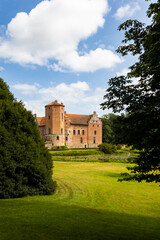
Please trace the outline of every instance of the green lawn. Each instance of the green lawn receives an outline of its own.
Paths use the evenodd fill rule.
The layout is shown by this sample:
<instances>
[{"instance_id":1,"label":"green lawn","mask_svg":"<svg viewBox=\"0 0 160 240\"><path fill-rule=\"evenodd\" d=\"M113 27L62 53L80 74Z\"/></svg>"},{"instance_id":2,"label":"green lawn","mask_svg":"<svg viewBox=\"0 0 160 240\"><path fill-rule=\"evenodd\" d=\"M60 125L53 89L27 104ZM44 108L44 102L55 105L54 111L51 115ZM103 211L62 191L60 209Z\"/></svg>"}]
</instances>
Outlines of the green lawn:
<instances>
[{"instance_id":1,"label":"green lawn","mask_svg":"<svg viewBox=\"0 0 160 240\"><path fill-rule=\"evenodd\" d=\"M118 177L120 177L120 173L126 171L127 164L121 163L108 163L70 162L55 162L54 177L57 181L58 185L57 192L51 196L29 197L18 199L0 200L0 240L64 240L104 240L108 239L127 240L134 239L145 240L160 239L160 189L159 184L152 183L122 182L117 182Z\"/></svg>"}]
</instances>

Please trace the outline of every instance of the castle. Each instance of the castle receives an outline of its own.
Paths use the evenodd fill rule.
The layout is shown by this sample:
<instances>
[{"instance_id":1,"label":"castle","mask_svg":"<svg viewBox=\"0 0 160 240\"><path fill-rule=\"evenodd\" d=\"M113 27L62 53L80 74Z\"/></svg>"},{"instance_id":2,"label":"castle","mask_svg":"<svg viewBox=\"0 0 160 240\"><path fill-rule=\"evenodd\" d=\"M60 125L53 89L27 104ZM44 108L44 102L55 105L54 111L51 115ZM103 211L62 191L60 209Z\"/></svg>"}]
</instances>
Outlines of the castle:
<instances>
[{"instance_id":1,"label":"castle","mask_svg":"<svg viewBox=\"0 0 160 240\"><path fill-rule=\"evenodd\" d=\"M36 119L40 133L42 137L45 141L48 148L53 148L56 146L62 146L66 145L69 148L94 148L98 146L98 145L102 143L102 122L95 111L92 115L87 115L67 114L65 111L65 107L62 103L58 103L56 99L55 101L45 106L45 117L36 117Z\"/></svg>"}]
</instances>

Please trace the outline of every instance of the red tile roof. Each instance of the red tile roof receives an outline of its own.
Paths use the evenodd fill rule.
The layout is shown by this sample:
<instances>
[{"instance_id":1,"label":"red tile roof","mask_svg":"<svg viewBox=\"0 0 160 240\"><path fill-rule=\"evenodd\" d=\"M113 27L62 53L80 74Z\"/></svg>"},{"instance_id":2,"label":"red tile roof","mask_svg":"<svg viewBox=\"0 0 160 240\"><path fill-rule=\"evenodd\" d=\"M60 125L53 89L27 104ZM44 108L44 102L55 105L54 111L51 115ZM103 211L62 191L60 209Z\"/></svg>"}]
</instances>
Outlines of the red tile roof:
<instances>
[{"instance_id":1,"label":"red tile roof","mask_svg":"<svg viewBox=\"0 0 160 240\"><path fill-rule=\"evenodd\" d=\"M61 104L57 102L57 100L55 100L55 101L50 103L46 105L45 104L45 108L47 106L63 106L64 107L63 103L61 103Z\"/></svg>"},{"instance_id":2,"label":"red tile roof","mask_svg":"<svg viewBox=\"0 0 160 240\"><path fill-rule=\"evenodd\" d=\"M88 123L92 115L85 115L71 114L66 114L69 119L70 119L70 123L74 125L74 124L79 125L88 125Z\"/></svg>"},{"instance_id":3,"label":"red tile roof","mask_svg":"<svg viewBox=\"0 0 160 240\"><path fill-rule=\"evenodd\" d=\"M39 126L45 126L45 117L36 117L37 121Z\"/></svg>"}]
</instances>

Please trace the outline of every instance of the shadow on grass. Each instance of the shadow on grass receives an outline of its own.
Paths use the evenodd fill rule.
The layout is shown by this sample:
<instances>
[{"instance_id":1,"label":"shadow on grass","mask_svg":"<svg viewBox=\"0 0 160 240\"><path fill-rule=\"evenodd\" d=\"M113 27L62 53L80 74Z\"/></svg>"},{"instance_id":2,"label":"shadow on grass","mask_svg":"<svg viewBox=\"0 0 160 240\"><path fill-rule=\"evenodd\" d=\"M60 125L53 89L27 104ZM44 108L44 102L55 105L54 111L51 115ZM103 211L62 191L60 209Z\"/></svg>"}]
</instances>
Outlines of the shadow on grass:
<instances>
[{"instance_id":1,"label":"shadow on grass","mask_svg":"<svg viewBox=\"0 0 160 240\"><path fill-rule=\"evenodd\" d=\"M0 201L0 231L1 233L0 240L31 240L29 239L37 240L64 240L62 239L71 240L105 240L109 239L126 240L150 240L154 239L156 240L160 239L160 218L155 218L122 214L104 210L97 210L89 208L84 208L75 206L71 206L59 203L52 200L41 201L38 197L38 201L33 199L33 201L27 198L22 200L18 199L12 200L6 200Z\"/></svg>"}]
</instances>

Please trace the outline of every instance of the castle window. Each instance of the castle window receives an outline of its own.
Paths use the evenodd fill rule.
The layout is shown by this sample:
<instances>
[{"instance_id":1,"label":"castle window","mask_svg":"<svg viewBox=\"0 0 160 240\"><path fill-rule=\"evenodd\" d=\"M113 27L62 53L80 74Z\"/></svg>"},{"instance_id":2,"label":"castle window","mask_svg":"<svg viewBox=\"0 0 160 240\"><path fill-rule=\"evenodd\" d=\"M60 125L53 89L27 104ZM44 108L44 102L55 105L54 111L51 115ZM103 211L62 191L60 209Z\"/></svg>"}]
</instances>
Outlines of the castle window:
<instances>
[{"instance_id":1,"label":"castle window","mask_svg":"<svg viewBox=\"0 0 160 240\"><path fill-rule=\"evenodd\" d=\"M61 134L63 134L63 128L61 128Z\"/></svg>"},{"instance_id":2,"label":"castle window","mask_svg":"<svg viewBox=\"0 0 160 240\"><path fill-rule=\"evenodd\" d=\"M49 127L48 132L48 134L51 134L51 129Z\"/></svg>"},{"instance_id":3,"label":"castle window","mask_svg":"<svg viewBox=\"0 0 160 240\"><path fill-rule=\"evenodd\" d=\"M96 138L94 136L93 138L93 142L95 145L96 142Z\"/></svg>"},{"instance_id":4,"label":"castle window","mask_svg":"<svg viewBox=\"0 0 160 240\"><path fill-rule=\"evenodd\" d=\"M96 135L96 129L94 132L94 135Z\"/></svg>"},{"instance_id":5,"label":"castle window","mask_svg":"<svg viewBox=\"0 0 160 240\"><path fill-rule=\"evenodd\" d=\"M75 129L74 131L73 129L73 135L77 134L76 133Z\"/></svg>"},{"instance_id":6,"label":"castle window","mask_svg":"<svg viewBox=\"0 0 160 240\"><path fill-rule=\"evenodd\" d=\"M67 130L65 130L65 134L67 134Z\"/></svg>"},{"instance_id":7,"label":"castle window","mask_svg":"<svg viewBox=\"0 0 160 240\"><path fill-rule=\"evenodd\" d=\"M59 136L57 136L57 140L59 140Z\"/></svg>"},{"instance_id":8,"label":"castle window","mask_svg":"<svg viewBox=\"0 0 160 240\"><path fill-rule=\"evenodd\" d=\"M82 132L83 136L85 133L85 131L83 129Z\"/></svg>"},{"instance_id":9,"label":"castle window","mask_svg":"<svg viewBox=\"0 0 160 240\"><path fill-rule=\"evenodd\" d=\"M94 125L93 126L94 128Z\"/></svg>"},{"instance_id":10,"label":"castle window","mask_svg":"<svg viewBox=\"0 0 160 240\"><path fill-rule=\"evenodd\" d=\"M50 116L48 116L48 119L50 119Z\"/></svg>"},{"instance_id":11,"label":"castle window","mask_svg":"<svg viewBox=\"0 0 160 240\"><path fill-rule=\"evenodd\" d=\"M66 141L68 141L68 137L66 137Z\"/></svg>"},{"instance_id":12,"label":"castle window","mask_svg":"<svg viewBox=\"0 0 160 240\"><path fill-rule=\"evenodd\" d=\"M62 121L63 119L63 112L62 114Z\"/></svg>"},{"instance_id":13,"label":"castle window","mask_svg":"<svg viewBox=\"0 0 160 240\"><path fill-rule=\"evenodd\" d=\"M99 125L96 126L99 127Z\"/></svg>"},{"instance_id":14,"label":"castle window","mask_svg":"<svg viewBox=\"0 0 160 240\"><path fill-rule=\"evenodd\" d=\"M80 135L80 130L78 130L78 135Z\"/></svg>"},{"instance_id":15,"label":"castle window","mask_svg":"<svg viewBox=\"0 0 160 240\"><path fill-rule=\"evenodd\" d=\"M82 144L83 142L83 138L81 136L80 141Z\"/></svg>"}]
</instances>

